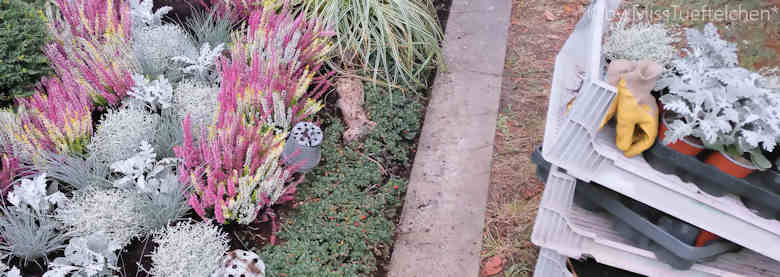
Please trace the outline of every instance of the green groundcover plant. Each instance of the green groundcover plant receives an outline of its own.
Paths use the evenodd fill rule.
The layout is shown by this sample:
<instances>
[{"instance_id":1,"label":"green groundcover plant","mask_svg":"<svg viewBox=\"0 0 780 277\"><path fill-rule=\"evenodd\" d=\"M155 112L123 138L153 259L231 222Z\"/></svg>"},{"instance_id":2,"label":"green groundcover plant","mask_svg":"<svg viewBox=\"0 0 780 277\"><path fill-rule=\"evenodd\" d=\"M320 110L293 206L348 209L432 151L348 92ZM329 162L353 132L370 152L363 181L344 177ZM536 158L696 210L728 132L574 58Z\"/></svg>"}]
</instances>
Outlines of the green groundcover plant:
<instances>
[{"instance_id":1,"label":"green groundcover plant","mask_svg":"<svg viewBox=\"0 0 780 277\"><path fill-rule=\"evenodd\" d=\"M263 249L262 254L268 268L268 276L371 276L382 263L376 257L389 258L392 247L395 224L407 185L406 172L410 167L410 157L416 147L415 140L421 126L423 106L415 97L404 95L396 90L374 89L366 93L367 110L378 124L362 143L343 145L339 141L345 128L338 117L324 117L326 138L323 143L323 162L307 176L307 181L300 185L297 202L301 203L285 221L279 235L283 243Z\"/></svg>"}]
</instances>

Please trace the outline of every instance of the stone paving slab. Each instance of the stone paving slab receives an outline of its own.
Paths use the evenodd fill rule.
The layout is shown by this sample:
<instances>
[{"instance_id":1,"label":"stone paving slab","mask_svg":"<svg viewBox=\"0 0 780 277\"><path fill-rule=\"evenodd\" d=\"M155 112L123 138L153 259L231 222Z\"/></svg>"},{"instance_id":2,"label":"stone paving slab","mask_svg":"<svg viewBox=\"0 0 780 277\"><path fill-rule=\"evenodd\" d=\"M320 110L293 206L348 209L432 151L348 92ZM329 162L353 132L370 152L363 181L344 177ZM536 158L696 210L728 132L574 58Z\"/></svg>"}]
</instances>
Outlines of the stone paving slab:
<instances>
[{"instance_id":1,"label":"stone paving slab","mask_svg":"<svg viewBox=\"0 0 780 277\"><path fill-rule=\"evenodd\" d=\"M478 276L484 219L487 201L496 121L498 112L511 8L511 0L484 0L480 1L454 0L450 9L444 53L447 70L440 71L435 80L414 163L391 263L389 277L435 276L472 277Z\"/></svg>"}]
</instances>

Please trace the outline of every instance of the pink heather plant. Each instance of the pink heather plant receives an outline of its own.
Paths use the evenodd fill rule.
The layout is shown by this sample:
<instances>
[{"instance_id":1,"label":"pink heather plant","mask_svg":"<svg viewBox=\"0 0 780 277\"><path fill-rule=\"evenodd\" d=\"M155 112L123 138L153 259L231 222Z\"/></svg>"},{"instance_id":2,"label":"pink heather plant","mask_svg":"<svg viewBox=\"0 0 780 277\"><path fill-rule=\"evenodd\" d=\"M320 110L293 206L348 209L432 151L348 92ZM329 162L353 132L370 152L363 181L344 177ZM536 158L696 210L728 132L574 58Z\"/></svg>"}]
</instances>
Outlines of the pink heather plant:
<instances>
[{"instance_id":1,"label":"pink heather plant","mask_svg":"<svg viewBox=\"0 0 780 277\"><path fill-rule=\"evenodd\" d=\"M80 47L76 47L69 53L59 44L49 44L44 50L58 76L69 75L88 85L83 88L97 105L109 104L115 106L119 104L120 100L126 96L134 84L132 73L137 66L128 52L123 52L128 49L113 49L108 45L96 45L91 41L79 39Z\"/></svg>"},{"instance_id":2,"label":"pink heather plant","mask_svg":"<svg viewBox=\"0 0 780 277\"><path fill-rule=\"evenodd\" d=\"M179 182L193 186L193 191L189 197L188 202L198 215L204 219L215 218L217 222L223 224L232 222L242 224L250 224L260 217L261 221L271 221L274 234L278 227L278 222L272 206L292 200L296 185L302 181L290 182L295 166L284 168L279 165L279 157L283 148L284 135L274 135L272 130L266 127L247 123L242 116L232 112L220 111L223 121L210 127L208 131L203 128L197 145L192 135L190 117L186 117L183 123L184 133L184 144L174 148L177 157L181 159L179 167ZM276 237L272 235L272 244Z\"/></svg>"},{"instance_id":3,"label":"pink heather plant","mask_svg":"<svg viewBox=\"0 0 780 277\"><path fill-rule=\"evenodd\" d=\"M59 13L50 10L47 15L49 20L49 28L51 35L55 38L54 42L46 47L44 51L58 75L69 75L83 83L89 84L84 88L95 103L117 105L133 86L131 74L138 67L130 49L131 30L132 26L130 21L129 6L126 1L122 1L116 6L114 0L57 0Z\"/></svg>"},{"instance_id":4,"label":"pink heather plant","mask_svg":"<svg viewBox=\"0 0 780 277\"><path fill-rule=\"evenodd\" d=\"M130 40L131 36L132 28L129 3L127 1L105 0L56 0L56 7L60 14L53 11L48 12L48 20L50 32L57 40L69 40L78 37L90 40L99 40L107 39L112 36L117 36L124 40Z\"/></svg>"},{"instance_id":5,"label":"pink heather plant","mask_svg":"<svg viewBox=\"0 0 780 277\"><path fill-rule=\"evenodd\" d=\"M19 170L19 166L18 161L14 157L7 154L0 154L0 193L4 199L8 192L11 190L13 181L17 176L17 171Z\"/></svg>"},{"instance_id":6,"label":"pink heather plant","mask_svg":"<svg viewBox=\"0 0 780 277\"><path fill-rule=\"evenodd\" d=\"M306 20L303 14L295 18L284 8L279 13L272 9L260 10L253 12L247 21L248 26L246 34L240 34L235 40L240 40L242 44L234 46L233 51L243 50L248 52L248 57L252 57L252 52L259 52L263 59L281 66L290 71L298 71L308 68L315 72L319 70L329 53L333 48L331 37L335 36L335 32L327 28L321 21L313 20Z\"/></svg>"},{"instance_id":7,"label":"pink heather plant","mask_svg":"<svg viewBox=\"0 0 780 277\"><path fill-rule=\"evenodd\" d=\"M257 208L270 208L277 200L284 199L281 195L266 195L267 191L263 191L262 183L274 177L268 170L268 164L277 163L283 147L284 136L276 135L268 128L247 123L240 115L229 112L221 116L225 121L210 127L208 131L204 129L197 144L194 142L189 115L183 122L184 134L184 144L174 148L177 157L181 159L179 170L179 181L191 185L194 189L189 198L189 203L199 215L206 220L212 212L218 223L225 223L229 220L239 221L243 218L255 219L257 213L241 214L247 211L229 209L229 204L241 198L250 198ZM285 184L292 171L287 168L281 181ZM249 191L245 191L244 187L253 188ZM247 193L240 196L241 190Z\"/></svg>"},{"instance_id":8,"label":"pink heather plant","mask_svg":"<svg viewBox=\"0 0 780 277\"><path fill-rule=\"evenodd\" d=\"M260 9L265 5L273 5L273 4L282 1L266 0L200 0L200 4L205 8L214 9L219 16L230 18L234 20L239 20L247 17L252 11Z\"/></svg>"},{"instance_id":9,"label":"pink heather plant","mask_svg":"<svg viewBox=\"0 0 780 277\"><path fill-rule=\"evenodd\" d=\"M330 46L329 38L332 34L324 30L323 26L313 21L304 21L301 16L296 20L283 12L279 14L269 10L253 12L248 21L248 34L235 37L230 59L221 59L222 88L220 94L220 107L247 115L252 122L263 122L274 127L279 131L288 131L295 123L308 118L320 110L323 106L319 99L323 93L330 85L327 79L331 74L315 77L315 73L319 71Z\"/></svg>"},{"instance_id":10,"label":"pink heather plant","mask_svg":"<svg viewBox=\"0 0 780 277\"><path fill-rule=\"evenodd\" d=\"M39 85L38 92L31 97L20 99L19 103L25 110L21 118L22 122L22 132L14 135L22 141L38 151L48 151L62 154L66 153L83 154L92 132L92 103L79 83L69 75L63 75L58 78L44 78Z\"/></svg>"}]
</instances>

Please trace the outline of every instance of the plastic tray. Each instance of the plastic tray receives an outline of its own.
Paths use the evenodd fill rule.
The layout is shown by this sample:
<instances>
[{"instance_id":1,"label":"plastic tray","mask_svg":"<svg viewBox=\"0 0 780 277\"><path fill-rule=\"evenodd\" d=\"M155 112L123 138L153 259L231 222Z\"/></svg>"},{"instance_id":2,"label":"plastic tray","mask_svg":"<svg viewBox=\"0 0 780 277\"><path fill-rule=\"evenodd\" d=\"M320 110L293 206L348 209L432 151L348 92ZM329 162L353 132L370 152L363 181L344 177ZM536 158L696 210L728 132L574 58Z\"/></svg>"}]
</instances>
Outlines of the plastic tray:
<instances>
[{"instance_id":1,"label":"plastic tray","mask_svg":"<svg viewBox=\"0 0 780 277\"><path fill-rule=\"evenodd\" d=\"M624 236L615 226L616 221L614 217L606 213L587 210L577 205L573 201L577 182L575 178L562 172L554 165L549 175L531 238L532 242L541 247L550 249L562 255L575 258L593 257L599 263L653 277L698 276L780 276L780 263L748 249L744 249L738 252L722 254L714 260L695 264L689 270L678 270L658 260L653 252L643 248L636 242Z\"/></svg>"},{"instance_id":2,"label":"plastic tray","mask_svg":"<svg viewBox=\"0 0 780 277\"><path fill-rule=\"evenodd\" d=\"M534 271L534 277L573 277L573 274L568 270L566 265L567 257L563 256L552 250L543 248L540 251Z\"/></svg>"},{"instance_id":3,"label":"plastic tray","mask_svg":"<svg viewBox=\"0 0 780 277\"><path fill-rule=\"evenodd\" d=\"M664 214L635 200L624 197L595 184L587 183L577 180L573 202L579 206L592 211L607 211L620 220L615 226L625 236L638 243L645 249L649 249L656 254L657 258L677 269L688 269L697 261L707 259L731 251L738 250L740 246L724 241L718 241L705 247L692 247L701 230L689 224ZM531 156L531 161L537 165L537 177L545 183L552 165L541 157L541 147L537 149ZM659 224L651 223L652 220Z\"/></svg>"},{"instance_id":4,"label":"plastic tray","mask_svg":"<svg viewBox=\"0 0 780 277\"><path fill-rule=\"evenodd\" d=\"M660 172L652 168L643 157L626 158L615 146L615 129L608 126L601 130L598 129L602 117L616 94L616 89L601 81L601 40L607 14L611 13L609 1L599 0L594 2L581 20L557 57L551 92L544 138L543 157L556 166L566 169L567 173L588 182L592 181L721 237L772 258L780 261L780 221L763 218L755 214L735 195L717 197L704 193L696 185L682 181L678 176ZM567 104L576 96L571 109L567 111ZM579 75L585 75L585 82L580 82Z\"/></svg>"},{"instance_id":5,"label":"plastic tray","mask_svg":"<svg viewBox=\"0 0 780 277\"><path fill-rule=\"evenodd\" d=\"M672 218L661 217L661 225L653 223L621 202L619 195L592 183L577 182L576 193L581 193L592 203L604 209L637 232L651 240L663 248L653 247L657 257L660 253L665 257L658 257L678 269L689 269L693 263L720 255L724 253L739 250L739 246L723 240L716 241L706 246L696 247L691 245L699 231L699 229ZM674 235L668 231L675 231L676 228L685 230ZM678 237L692 237L682 240Z\"/></svg>"},{"instance_id":6,"label":"plastic tray","mask_svg":"<svg viewBox=\"0 0 780 277\"><path fill-rule=\"evenodd\" d=\"M643 156L654 169L664 173L677 175L681 180L695 184L702 190L716 197L720 197L730 193L738 195L748 204L751 209L756 210L759 215L766 218L775 219L780 215L780 194L771 187L780 187L780 183L773 177L769 171L752 173L747 179L735 178L708 164L702 162L695 157L685 155L675 151L660 143L656 143L652 148L644 152Z\"/></svg>"}]
</instances>

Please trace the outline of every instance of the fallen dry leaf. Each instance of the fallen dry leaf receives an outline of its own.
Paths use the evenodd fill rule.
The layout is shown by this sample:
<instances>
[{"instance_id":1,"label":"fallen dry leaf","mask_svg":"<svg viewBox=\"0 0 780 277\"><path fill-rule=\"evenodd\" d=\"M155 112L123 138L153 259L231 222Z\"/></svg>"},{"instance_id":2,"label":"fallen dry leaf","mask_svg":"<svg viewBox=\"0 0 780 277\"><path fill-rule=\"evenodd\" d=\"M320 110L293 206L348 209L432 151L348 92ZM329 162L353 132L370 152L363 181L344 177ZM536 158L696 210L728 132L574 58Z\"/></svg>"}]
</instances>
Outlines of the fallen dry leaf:
<instances>
[{"instance_id":1,"label":"fallen dry leaf","mask_svg":"<svg viewBox=\"0 0 780 277\"><path fill-rule=\"evenodd\" d=\"M578 8L573 4L565 4L563 7L564 11L568 14L571 15L575 15L578 10Z\"/></svg>"},{"instance_id":2,"label":"fallen dry leaf","mask_svg":"<svg viewBox=\"0 0 780 277\"><path fill-rule=\"evenodd\" d=\"M554 14L550 11L548 10L544 12L544 14L545 18L549 21L553 21L557 19L556 18Z\"/></svg>"},{"instance_id":3,"label":"fallen dry leaf","mask_svg":"<svg viewBox=\"0 0 780 277\"><path fill-rule=\"evenodd\" d=\"M494 275L502 271L503 259L499 256L494 256L490 258L489 258L483 267L481 274L482 277L485 277Z\"/></svg>"}]
</instances>

